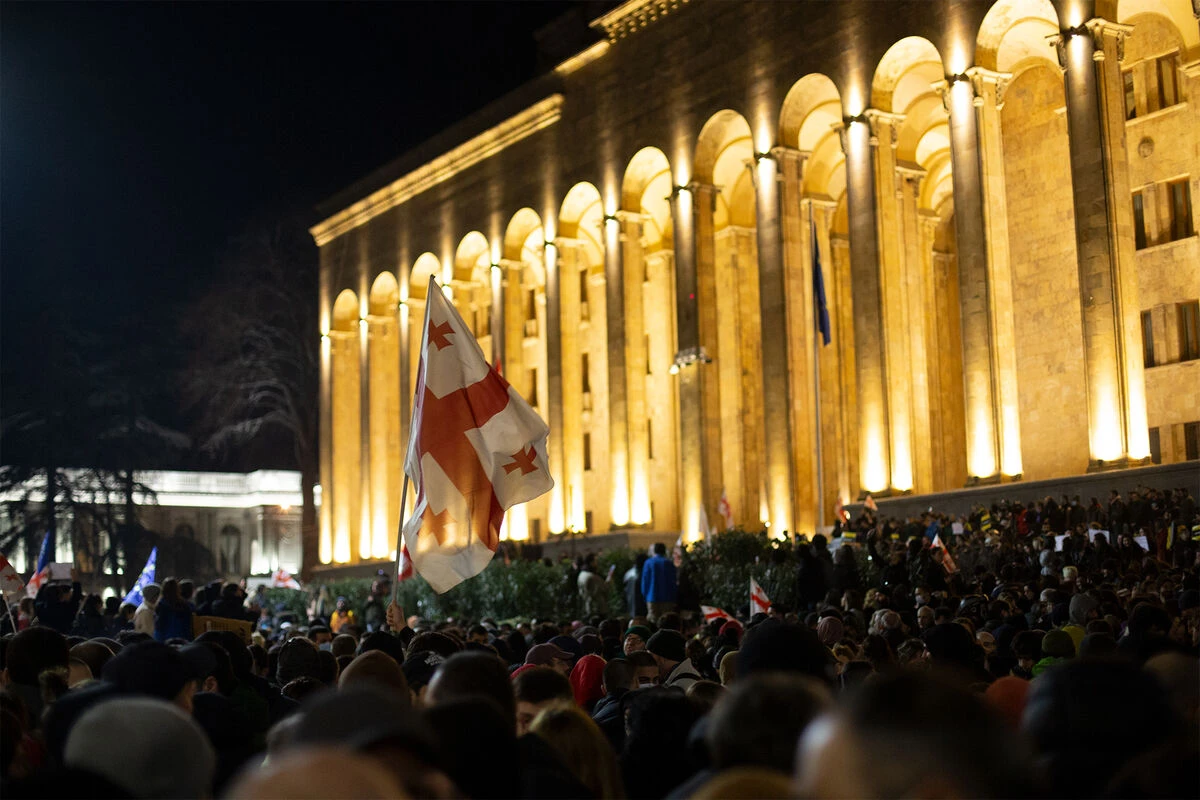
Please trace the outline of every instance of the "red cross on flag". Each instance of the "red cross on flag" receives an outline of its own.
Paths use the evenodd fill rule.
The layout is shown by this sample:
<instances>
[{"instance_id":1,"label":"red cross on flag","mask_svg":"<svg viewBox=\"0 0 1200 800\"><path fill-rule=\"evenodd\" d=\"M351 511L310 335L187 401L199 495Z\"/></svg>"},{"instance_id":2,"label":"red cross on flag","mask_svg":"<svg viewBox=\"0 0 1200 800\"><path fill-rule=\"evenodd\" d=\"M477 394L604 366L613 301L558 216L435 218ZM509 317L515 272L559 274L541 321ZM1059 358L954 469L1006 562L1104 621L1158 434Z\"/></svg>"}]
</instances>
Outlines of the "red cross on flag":
<instances>
[{"instance_id":1,"label":"red cross on flag","mask_svg":"<svg viewBox=\"0 0 1200 800\"><path fill-rule=\"evenodd\" d=\"M4 555L0 552L0 593L4 594L20 592L25 586L24 582L13 566Z\"/></svg>"},{"instance_id":2,"label":"red cross on flag","mask_svg":"<svg viewBox=\"0 0 1200 800\"><path fill-rule=\"evenodd\" d=\"M941 549L943 554L942 563L948 573L953 574L959 571L956 563L940 538L940 534L935 534L931 547Z\"/></svg>"},{"instance_id":3,"label":"red cross on flag","mask_svg":"<svg viewBox=\"0 0 1200 800\"><path fill-rule=\"evenodd\" d=\"M407 580L415 576L412 559L406 544L402 544L399 563L397 582Z\"/></svg>"},{"instance_id":4,"label":"red cross on flag","mask_svg":"<svg viewBox=\"0 0 1200 800\"><path fill-rule=\"evenodd\" d=\"M280 566L272 575L272 588L287 588L299 590L301 587L297 579Z\"/></svg>"},{"instance_id":5,"label":"red cross on flag","mask_svg":"<svg viewBox=\"0 0 1200 800\"><path fill-rule=\"evenodd\" d=\"M723 520L725 526L725 530L732 530L734 526L734 522L732 509L727 497L725 490L723 488L718 505L718 510Z\"/></svg>"},{"instance_id":6,"label":"red cross on flag","mask_svg":"<svg viewBox=\"0 0 1200 800\"><path fill-rule=\"evenodd\" d=\"M733 616L719 608L705 605L701 605L700 609L706 624L720 619L733 620Z\"/></svg>"},{"instance_id":7,"label":"red cross on flag","mask_svg":"<svg viewBox=\"0 0 1200 800\"><path fill-rule=\"evenodd\" d=\"M841 522L845 523L849 521L849 515L846 510L840 495L839 494L835 508L835 513L837 517Z\"/></svg>"},{"instance_id":8,"label":"red cross on flag","mask_svg":"<svg viewBox=\"0 0 1200 800\"><path fill-rule=\"evenodd\" d=\"M750 583L750 613L751 617L759 613L770 613L771 606L771 602L765 593L755 579L751 578Z\"/></svg>"},{"instance_id":9,"label":"red cross on flag","mask_svg":"<svg viewBox=\"0 0 1200 800\"><path fill-rule=\"evenodd\" d=\"M549 429L533 408L487 363L477 341L432 277L426 296L426 311L405 470L416 489L416 505L403 527L404 542L416 571L440 594L483 570L496 552L504 510L544 494L552 488L546 448Z\"/></svg>"}]
</instances>

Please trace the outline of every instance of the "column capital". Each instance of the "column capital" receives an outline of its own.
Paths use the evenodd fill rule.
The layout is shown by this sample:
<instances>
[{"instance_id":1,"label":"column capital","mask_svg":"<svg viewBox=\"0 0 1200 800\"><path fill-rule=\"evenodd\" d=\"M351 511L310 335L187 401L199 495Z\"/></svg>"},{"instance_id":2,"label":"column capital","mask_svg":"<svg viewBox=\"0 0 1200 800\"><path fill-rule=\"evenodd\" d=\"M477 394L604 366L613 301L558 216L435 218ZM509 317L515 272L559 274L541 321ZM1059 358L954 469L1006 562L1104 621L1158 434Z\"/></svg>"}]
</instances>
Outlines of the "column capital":
<instances>
[{"instance_id":1,"label":"column capital","mask_svg":"<svg viewBox=\"0 0 1200 800\"><path fill-rule=\"evenodd\" d=\"M801 203L816 208L831 210L836 209L838 202L826 195L806 195L801 198Z\"/></svg>"},{"instance_id":2,"label":"column capital","mask_svg":"<svg viewBox=\"0 0 1200 800\"><path fill-rule=\"evenodd\" d=\"M789 146L779 145L770 149L769 154L781 163L798 163L803 166L811 155L811 151L803 150Z\"/></svg>"},{"instance_id":3,"label":"column capital","mask_svg":"<svg viewBox=\"0 0 1200 800\"><path fill-rule=\"evenodd\" d=\"M898 129L905 120L905 115L871 108L863 112L863 116L871 131L871 145L878 145L882 133L886 131L890 146L894 149L898 146Z\"/></svg>"},{"instance_id":4,"label":"column capital","mask_svg":"<svg viewBox=\"0 0 1200 800\"><path fill-rule=\"evenodd\" d=\"M641 212L630 211L622 209L616 212L613 216L622 224L629 223L640 224L644 222L648 215Z\"/></svg>"},{"instance_id":5,"label":"column capital","mask_svg":"<svg viewBox=\"0 0 1200 800\"><path fill-rule=\"evenodd\" d=\"M1120 62L1124 60L1124 46L1126 38L1133 32L1133 26L1109 21L1103 18L1094 18L1084 23L1083 27L1092 35L1094 47L1093 59L1097 61L1105 60L1108 56L1110 42L1115 51L1116 60Z\"/></svg>"},{"instance_id":6,"label":"column capital","mask_svg":"<svg viewBox=\"0 0 1200 800\"><path fill-rule=\"evenodd\" d=\"M998 110L1003 107L1003 95L1013 77L1012 73L995 71L981 67L971 67L964 73L972 83L976 105L981 105L989 98L993 98L995 106Z\"/></svg>"}]
</instances>

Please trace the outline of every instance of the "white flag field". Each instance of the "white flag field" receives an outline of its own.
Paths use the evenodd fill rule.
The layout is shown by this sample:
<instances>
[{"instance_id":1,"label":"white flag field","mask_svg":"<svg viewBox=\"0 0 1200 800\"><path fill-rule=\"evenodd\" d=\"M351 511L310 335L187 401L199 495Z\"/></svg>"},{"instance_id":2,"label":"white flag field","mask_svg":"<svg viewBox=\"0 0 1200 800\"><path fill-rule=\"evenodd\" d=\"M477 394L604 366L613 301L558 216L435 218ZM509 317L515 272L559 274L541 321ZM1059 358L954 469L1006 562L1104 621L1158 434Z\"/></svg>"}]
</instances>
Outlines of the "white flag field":
<instances>
[{"instance_id":1,"label":"white flag field","mask_svg":"<svg viewBox=\"0 0 1200 800\"><path fill-rule=\"evenodd\" d=\"M401 551L406 550L415 571L439 594L480 573L494 557L505 510L536 498L553 488L547 456L548 427L534 409L488 364L473 334L432 277L426 295L426 308L405 471L415 488L416 502L410 517L403 522Z\"/></svg>"}]
</instances>

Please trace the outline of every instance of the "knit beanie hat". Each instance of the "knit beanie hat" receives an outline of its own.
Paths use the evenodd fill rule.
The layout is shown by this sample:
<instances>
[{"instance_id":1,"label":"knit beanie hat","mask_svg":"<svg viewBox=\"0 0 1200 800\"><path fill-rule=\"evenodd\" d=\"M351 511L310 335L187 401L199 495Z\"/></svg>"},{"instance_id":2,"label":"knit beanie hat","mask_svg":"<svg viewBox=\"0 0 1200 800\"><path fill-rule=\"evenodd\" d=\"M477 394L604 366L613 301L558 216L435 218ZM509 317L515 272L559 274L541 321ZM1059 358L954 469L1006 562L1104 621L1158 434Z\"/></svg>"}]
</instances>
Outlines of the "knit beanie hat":
<instances>
[{"instance_id":1,"label":"knit beanie hat","mask_svg":"<svg viewBox=\"0 0 1200 800\"><path fill-rule=\"evenodd\" d=\"M1071 622L1077 625L1084 626L1088 623L1088 615L1099 607L1099 601L1087 594L1077 594L1071 598L1069 606L1069 617Z\"/></svg>"},{"instance_id":2,"label":"knit beanie hat","mask_svg":"<svg viewBox=\"0 0 1200 800\"><path fill-rule=\"evenodd\" d=\"M680 632L663 629L652 635L647 643L647 650L651 653L670 661L681 662L686 659L685 648L685 642Z\"/></svg>"},{"instance_id":3,"label":"knit beanie hat","mask_svg":"<svg viewBox=\"0 0 1200 800\"><path fill-rule=\"evenodd\" d=\"M825 617L818 622L817 627L817 633L821 643L828 647L831 647L841 640L844 631L844 627L841 621L834 617Z\"/></svg>"},{"instance_id":4,"label":"knit beanie hat","mask_svg":"<svg viewBox=\"0 0 1200 800\"><path fill-rule=\"evenodd\" d=\"M305 638L291 638L279 650L276 671L276 681L279 687L283 687L296 678L305 677L310 677L319 681L321 677L321 666L318 648Z\"/></svg>"},{"instance_id":5,"label":"knit beanie hat","mask_svg":"<svg viewBox=\"0 0 1200 800\"><path fill-rule=\"evenodd\" d=\"M1075 654L1075 644L1069 634L1061 630L1055 630L1047 633L1042 640L1041 647L1043 655L1047 657L1066 658L1073 658Z\"/></svg>"},{"instance_id":6,"label":"knit beanie hat","mask_svg":"<svg viewBox=\"0 0 1200 800\"><path fill-rule=\"evenodd\" d=\"M1005 676L998 679L988 686L984 694L986 700L1014 730L1019 729L1030 686L1029 681L1013 676Z\"/></svg>"},{"instance_id":7,"label":"knit beanie hat","mask_svg":"<svg viewBox=\"0 0 1200 800\"><path fill-rule=\"evenodd\" d=\"M1086 634L1079 646L1078 651L1080 658L1103 658L1115 654L1117 650L1117 643L1114 637L1106 632Z\"/></svg>"},{"instance_id":8,"label":"knit beanie hat","mask_svg":"<svg viewBox=\"0 0 1200 800\"><path fill-rule=\"evenodd\" d=\"M622 638L623 639L631 634L639 636L643 641L647 641L651 638L652 634L649 628L639 625L631 625L625 632Z\"/></svg>"},{"instance_id":9,"label":"knit beanie hat","mask_svg":"<svg viewBox=\"0 0 1200 800\"><path fill-rule=\"evenodd\" d=\"M216 757L208 738L196 721L172 703L152 697L129 697L102 702L85 713L75 725L67 739L64 757L66 766L83 769L101 776L129 792L133 797L178 798L203 797L211 794Z\"/></svg>"}]
</instances>

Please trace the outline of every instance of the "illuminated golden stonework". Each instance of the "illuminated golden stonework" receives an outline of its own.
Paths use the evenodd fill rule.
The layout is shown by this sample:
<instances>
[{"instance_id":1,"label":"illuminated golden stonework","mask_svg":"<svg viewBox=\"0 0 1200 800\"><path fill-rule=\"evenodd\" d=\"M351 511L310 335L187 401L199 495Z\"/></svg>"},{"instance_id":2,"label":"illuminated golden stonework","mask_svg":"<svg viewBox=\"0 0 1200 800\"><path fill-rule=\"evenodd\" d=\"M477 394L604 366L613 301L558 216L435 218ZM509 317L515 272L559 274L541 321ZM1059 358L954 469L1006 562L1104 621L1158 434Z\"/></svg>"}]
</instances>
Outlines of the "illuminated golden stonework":
<instances>
[{"instance_id":1,"label":"illuminated golden stonework","mask_svg":"<svg viewBox=\"0 0 1200 800\"><path fill-rule=\"evenodd\" d=\"M958 0L933 23L922 0L756 3L633 0L591 23L604 36L522 91L539 101L521 113L490 107L476 116L478 134L397 180L382 178L311 231L322 253L321 562L378 559L396 532L400 477L428 277L439 277L486 353L550 424L549 456L555 491L507 515L504 537L542 542L554 534L639 528L697 539L702 516L715 524L724 494L739 525L807 533L829 524L838 500L937 492L1200 458L1200 240L1196 237L1200 114L1200 36L1190 0ZM819 343L813 273L820 264L832 342Z\"/></svg>"}]
</instances>

